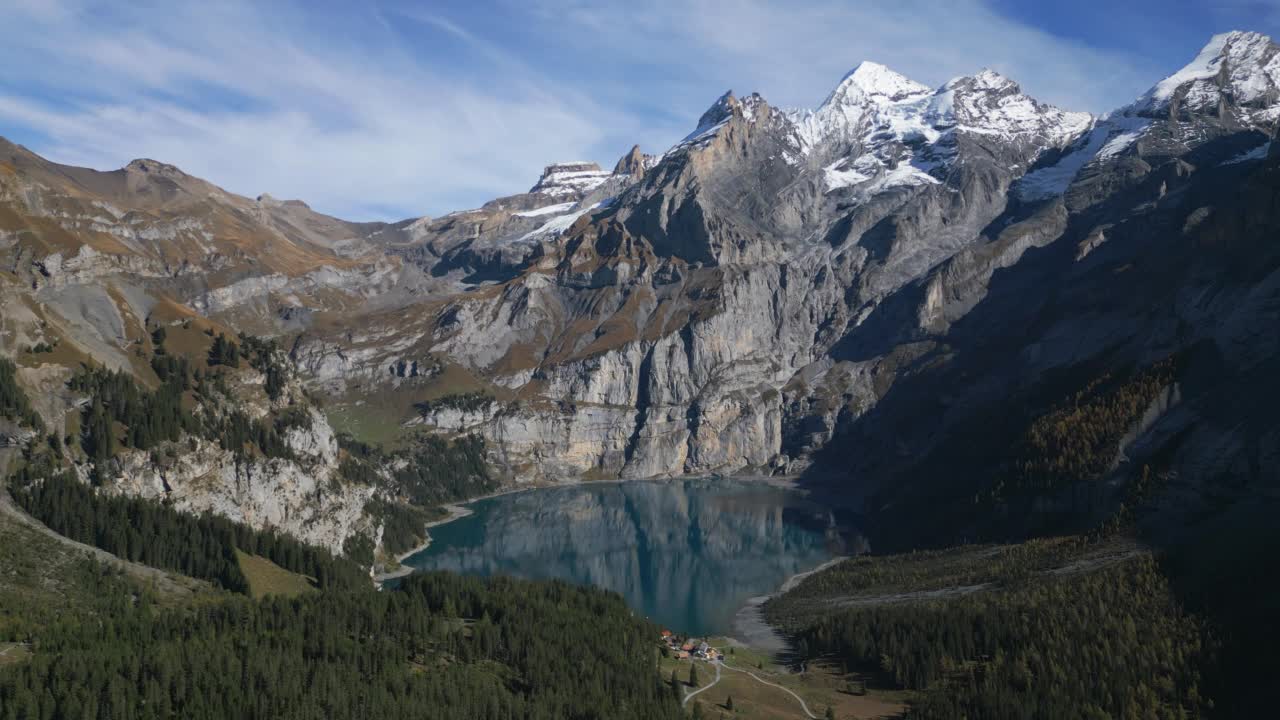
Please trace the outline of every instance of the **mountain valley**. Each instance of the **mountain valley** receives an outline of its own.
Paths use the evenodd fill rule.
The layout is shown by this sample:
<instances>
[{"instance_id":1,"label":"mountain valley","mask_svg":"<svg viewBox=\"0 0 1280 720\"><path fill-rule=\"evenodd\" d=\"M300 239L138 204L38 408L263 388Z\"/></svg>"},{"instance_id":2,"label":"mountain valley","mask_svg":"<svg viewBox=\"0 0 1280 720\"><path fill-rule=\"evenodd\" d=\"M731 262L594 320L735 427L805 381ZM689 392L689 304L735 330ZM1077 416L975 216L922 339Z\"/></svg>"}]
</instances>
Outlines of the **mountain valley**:
<instances>
[{"instance_id":1,"label":"mountain valley","mask_svg":"<svg viewBox=\"0 0 1280 720\"><path fill-rule=\"evenodd\" d=\"M908 717L1040 717L1059 701L1061 716L1242 717L1266 707L1262 650L1277 639L1268 564L1280 491L1280 178L1280 45L1258 32L1217 34L1189 64L1105 117L1049 106L990 69L930 89L872 61L858 64L816 109L779 109L758 94L720 96L679 143L657 155L635 147L612 166L579 161L550 164L528 191L438 217L355 223L318 213L301 201L241 197L154 159L106 172L57 164L0 138L0 460L16 505L62 535L176 577L142 607L123 609L145 580L89 566L68 571L68 591L15 555L0 566L26 584L0 585L0 598L65 596L121 636L145 627L171 656L184 629L165 608L224 607L193 632L210 649L227 629L271 625L276 599L250 606L237 557L252 557L323 591L300 599L297 622L280 620L277 651L331 673L297 716L362 713L342 673L368 656L382 684L362 697L368 708L402 711L449 695L446 672L466 691L432 707L477 709L476 717L594 717L617 685L616 717L678 717L664 683L637 680L652 629L612 594L565 585L423 573L369 599L364 576L395 570L448 505L500 492L584 482L768 477L803 490L838 516L848 546L876 554L832 567L768 601L764 616L797 641L796 659L838 658L885 691L917 691ZM70 683L79 670L41 655L43 643L87 663L90 651L56 628L60 613L0 614L0 639L32 652L45 676ZM626 519L649 506L631 497L582 520L621 565L640 564ZM584 640L584 626L622 639L597 653L605 681L569 669L550 679L536 661ZM1135 668L1087 712L1074 681L1124 666ZM1004 651L1016 643L1050 655L1064 643L1080 649L1071 671ZM301 625L328 612L342 618L340 651ZM224 710L269 716L301 698L260 705L238 692ZM1092 655L1095 627L1124 637L1105 663ZM297 689L272 667L267 639L253 651L261 676ZM944 592L921 603L849 603L849 599ZM1064 628L1048 640L1009 619L1017 616ZM1063 680L1048 693L1025 692L1036 672ZM1167 658L1118 647L1127 642L1168 645ZM895 643L908 634L937 650L927 657ZM21 697L0 663L0 701ZM590 683L588 698L572 697L558 682ZM214 684L182 689L191 709ZM519 629L522 611L541 617L545 629ZM983 623L1009 623L1008 636L983 635ZM971 643L937 629L955 625L981 639ZM394 628L426 639L380 642ZM1132 616L1108 615L1107 602L1132 605ZM112 597L89 597L98 572ZM696 596L697 578L679 577L684 595ZM1015 558L987 573L989 553ZM411 657L412 681L393 665Z\"/></svg>"}]
</instances>

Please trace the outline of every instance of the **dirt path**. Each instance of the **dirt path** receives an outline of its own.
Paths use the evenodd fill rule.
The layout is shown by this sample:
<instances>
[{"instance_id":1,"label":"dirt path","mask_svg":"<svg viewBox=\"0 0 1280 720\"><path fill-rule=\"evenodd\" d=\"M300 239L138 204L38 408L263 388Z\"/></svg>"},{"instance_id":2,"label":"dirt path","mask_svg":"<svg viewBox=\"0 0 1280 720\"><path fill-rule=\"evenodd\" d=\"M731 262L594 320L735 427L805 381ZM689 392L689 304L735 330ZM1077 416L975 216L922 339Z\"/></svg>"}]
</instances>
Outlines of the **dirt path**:
<instances>
[{"instance_id":1,"label":"dirt path","mask_svg":"<svg viewBox=\"0 0 1280 720\"><path fill-rule=\"evenodd\" d=\"M798 573L787 579L774 595L779 595L784 594L795 588L805 579L837 565L848 558L848 556L837 556L820 565L814 569Z\"/></svg>"},{"instance_id":2,"label":"dirt path","mask_svg":"<svg viewBox=\"0 0 1280 720\"><path fill-rule=\"evenodd\" d=\"M816 599L812 602L835 607L855 607L936 600L995 590L998 586L995 581L970 585L954 586L931 589L890 593L850 595ZM1121 538L1092 548L1059 566L1037 570L1035 575L1062 576L1091 572L1122 562L1151 551L1133 539ZM1001 549L996 548L975 557L988 556Z\"/></svg>"},{"instance_id":3,"label":"dirt path","mask_svg":"<svg viewBox=\"0 0 1280 720\"><path fill-rule=\"evenodd\" d=\"M796 693L790 689L780 685L766 681L753 673L749 671L733 667L718 661L717 663L717 670L721 666L729 670L746 674L757 681L765 685L779 689L791 695L800 705L805 714L810 718L817 720L818 716L811 712L804 700Z\"/></svg>"},{"instance_id":4,"label":"dirt path","mask_svg":"<svg viewBox=\"0 0 1280 720\"><path fill-rule=\"evenodd\" d=\"M993 583L984 583L976 585L959 586L927 590L876 595L868 595L846 596L824 599L822 603L837 607L851 607L881 605L885 604L935 600L981 592L994 587Z\"/></svg>"},{"instance_id":5,"label":"dirt path","mask_svg":"<svg viewBox=\"0 0 1280 720\"><path fill-rule=\"evenodd\" d=\"M713 663L716 667L716 676L712 682L690 693L686 694L682 702L682 706L687 705L690 700L695 696L709 689L719 683L722 677L721 670L721 664L718 662Z\"/></svg>"},{"instance_id":6,"label":"dirt path","mask_svg":"<svg viewBox=\"0 0 1280 720\"><path fill-rule=\"evenodd\" d=\"M1152 551L1134 539L1122 538L1097 547L1062 566L1044 571L1049 574L1058 575L1068 575L1089 572L1122 562Z\"/></svg>"}]
</instances>

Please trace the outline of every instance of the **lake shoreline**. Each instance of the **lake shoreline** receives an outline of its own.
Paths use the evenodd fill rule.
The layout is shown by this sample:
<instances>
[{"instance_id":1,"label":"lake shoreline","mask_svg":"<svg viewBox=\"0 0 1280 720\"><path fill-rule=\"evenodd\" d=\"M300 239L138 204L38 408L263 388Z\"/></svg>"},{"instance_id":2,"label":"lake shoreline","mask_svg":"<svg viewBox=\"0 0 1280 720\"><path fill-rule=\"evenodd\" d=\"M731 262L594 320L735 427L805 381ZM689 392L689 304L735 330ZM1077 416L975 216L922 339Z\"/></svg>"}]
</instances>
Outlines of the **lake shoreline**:
<instances>
[{"instance_id":1,"label":"lake shoreline","mask_svg":"<svg viewBox=\"0 0 1280 720\"><path fill-rule=\"evenodd\" d=\"M732 644L775 654L785 653L791 650L790 640L776 627L767 622L764 617L763 606L770 600L790 591L806 578L829 568L847 559L849 556L836 556L812 569L797 573L788 578L778 589L769 594L748 598L743 606L735 612L730 628L731 634L726 634L725 638Z\"/></svg>"},{"instance_id":2,"label":"lake shoreline","mask_svg":"<svg viewBox=\"0 0 1280 720\"><path fill-rule=\"evenodd\" d=\"M425 538L421 544L397 556L396 561L400 567L396 570L380 573L373 576L374 585L380 586L387 581L404 577L413 573L415 568L404 564L408 558L429 548L432 540L429 532L431 528L471 515L474 511L464 506L473 500L469 500L465 502L440 506L447 512L445 517L427 522L424 526ZM478 500L484 498L474 498Z\"/></svg>"},{"instance_id":3,"label":"lake shoreline","mask_svg":"<svg viewBox=\"0 0 1280 720\"><path fill-rule=\"evenodd\" d=\"M388 581L406 577L414 572L415 568L404 563L407 559L431 547L430 529L472 515L473 511L468 506L478 502L508 495L538 490L578 487L596 485L616 485L626 483L672 483L699 480L726 481L765 485L798 492L808 495L808 491L798 485L798 476L755 475L697 475L660 478L633 479L615 478L565 483L543 482L532 482L522 485L504 488L441 506L447 513L445 517L425 523L426 536L422 543L397 556L398 569L370 575L374 585L380 588ZM765 600L773 595L762 596Z\"/></svg>"}]
</instances>

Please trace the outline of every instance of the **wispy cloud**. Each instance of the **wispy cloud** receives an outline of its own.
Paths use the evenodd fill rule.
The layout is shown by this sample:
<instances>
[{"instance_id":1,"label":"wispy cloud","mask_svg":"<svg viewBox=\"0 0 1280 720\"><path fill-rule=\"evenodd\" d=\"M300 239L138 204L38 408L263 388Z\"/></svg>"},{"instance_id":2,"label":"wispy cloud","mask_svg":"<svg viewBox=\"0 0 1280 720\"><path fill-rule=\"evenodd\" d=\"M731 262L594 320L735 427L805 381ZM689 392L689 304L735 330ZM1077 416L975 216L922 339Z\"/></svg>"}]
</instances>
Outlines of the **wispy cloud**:
<instances>
[{"instance_id":1,"label":"wispy cloud","mask_svg":"<svg viewBox=\"0 0 1280 720\"><path fill-rule=\"evenodd\" d=\"M496 73L499 82L484 84L462 81L408 53L397 52L395 36L352 44L341 32L306 26L307 18L288 12L262 12L249 5L214 4L132 9L104 17L97 7L64 7L64 12L39 15L11 6L0 18L6 28L24 28L1 53L5 84L18 90L0 96L0 116L8 125L33 129L43 140L39 149L59 161L113 168L140 154L161 159L248 195L263 191L304 198L320 208L348 216L401 215L442 210L531 184L548 158L575 156L599 142L607 114L577 92L560 97L551 86L511 73Z\"/></svg>"},{"instance_id":2,"label":"wispy cloud","mask_svg":"<svg viewBox=\"0 0 1280 720\"><path fill-rule=\"evenodd\" d=\"M844 72L863 59L875 60L920 81L932 85L988 67L1007 74L1042 99L1071 108L1103 112L1136 97L1168 69L1127 51L1098 49L1011 20L977 0L896 0L892 3L819 0L798 3L769 0L661 0L640 4L622 1L538 0L535 5L546 28L577 26L573 36L615 59L629 53L637 62L658 63L666 70L665 76L676 88L704 86L711 79L732 83L738 91L759 91L776 104L809 106L820 101Z\"/></svg>"},{"instance_id":3,"label":"wispy cloud","mask_svg":"<svg viewBox=\"0 0 1280 720\"><path fill-rule=\"evenodd\" d=\"M814 105L860 59L875 59L931 85L988 66L1010 75L1036 96L1074 109L1105 110L1133 98L1168 70L1123 50L1097 49L1012 21L979 0L865 2L757 0L477 0L473 3L330 5L230 2L109 3L92 0L13 0L0 4L0 25L10 31L0 49L0 131L59 161L112 169L139 155L164 160L240 193L299 197L324 211L355 218L435 214L527 188L546 162L586 156L608 163L635 141L654 151L678 139L722 90L761 91L774 105Z\"/></svg>"}]
</instances>

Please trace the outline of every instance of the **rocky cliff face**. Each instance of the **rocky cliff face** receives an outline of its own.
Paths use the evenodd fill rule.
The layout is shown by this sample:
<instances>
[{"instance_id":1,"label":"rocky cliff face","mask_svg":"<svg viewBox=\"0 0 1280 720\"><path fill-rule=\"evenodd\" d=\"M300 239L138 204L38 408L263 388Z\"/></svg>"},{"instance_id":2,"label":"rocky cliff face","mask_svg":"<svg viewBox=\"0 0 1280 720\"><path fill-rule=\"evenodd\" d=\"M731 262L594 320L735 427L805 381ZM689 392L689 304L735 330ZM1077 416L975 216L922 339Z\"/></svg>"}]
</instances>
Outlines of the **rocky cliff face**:
<instances>
[{"instance_id":1,"label":"rocky cliff face","mask_svg":"<svg viewBox=\"0 0 1280 720\"><path fill-rule=\"evenodd\" d=\"M340 555L347 538L360 534L370 536L376 543L380 536L379 522L365 512L365 504L375 496L375 487L346 483L338 477L338 445L324 416L314 412L311 427L291 430L287 441L299 459L242 459L207 440L192 438L161 451L158 458L142 451L128 450L110 464L104 486L111 492L166 501L177 509L198 514L208 511L257 528L273 528Z\"/></svg>"},{"instance_id":2,"label":"rocky cliff face","mask_svg":"<svg viewBox=\"0 0 1280 720\"><path fill-rule=\"evenodd\" d=\"M756 95L741 100L727 93L706 112L692 134L651 166L634 151L618 164L619 192L508 267L509 277L479 292L445 298L407 332L417 338L418 350L449 358L512 398L499 411L446 422L440 430L480 432L489 437L518 477L654 477L715 472L797 472L833 429L837 416L870 406L876 401L874 362L837 362L829 353L847 331L868 318L887 295L961 250L984 241L984 228L1005 209L1009 187L1043 154L1062 151L1090 128L1093 120L1036 103L1006 79L987 72L930 90L869 62L851 73L817 111L781 112ZM317 368L332 364L325 339L304 337L294 351L304 364ZM367 378L377 373L351 368L350 377Z\"/></svg>"}]
</instances>

